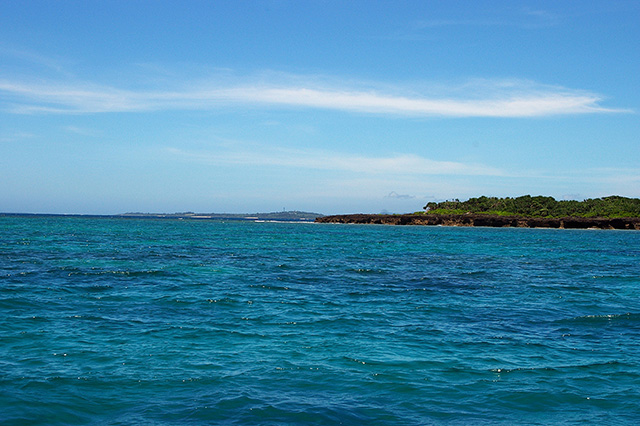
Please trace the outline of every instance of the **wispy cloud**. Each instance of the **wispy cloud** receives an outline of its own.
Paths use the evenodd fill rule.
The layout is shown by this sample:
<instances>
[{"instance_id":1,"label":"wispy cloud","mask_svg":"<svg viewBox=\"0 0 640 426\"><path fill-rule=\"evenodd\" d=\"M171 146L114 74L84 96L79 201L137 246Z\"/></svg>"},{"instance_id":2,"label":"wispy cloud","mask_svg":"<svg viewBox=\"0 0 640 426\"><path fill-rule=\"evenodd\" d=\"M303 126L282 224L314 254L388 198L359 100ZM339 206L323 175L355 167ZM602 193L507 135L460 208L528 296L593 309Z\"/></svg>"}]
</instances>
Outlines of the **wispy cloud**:
<instances>
[{"instance_id":1,"label":"wispy cloud","mask_svg":"<svg viewBox=\"0 0 640 426\"><path fill-rule=\"evenodd\" d=\"M33 133L27 132L14 132L16 133L8 134L0 136L0 142L20 142L29 139L35 138L37 135Z\"/></svg>"},{"instance_id":2,"label":"wispy cloud","mask_svg":"<svg viewBox=\"0 0 640 426\"><path fill-rule=\"evenodd\" d=\"M417 197L413 195L403 194L398 194L397 192L393 191L384 197L393 199L404 200L414 199Z\"/></svg>"},{"instance_id":3,"label":"wispy cloud","mask_svg":"<svg viewBox=\"0 0 640 426\"><path fill-rule=\"evenodd\" d=\"M365 175L382 174L386 176L391 175L470 175L499 176L504 173L500 170L495 168L477 164L468 164L459 162L437 161L414 155L396 155L385 157L374 157L318 150L299 150L269 147L247 146L222 146L218 149L203 151L188 150L172 147L166 149L168 153L188 160L217 165L223 164L255 166L271 166L349 172Z\"/></svg>"},{"instance_id":4,"label":"wispy cloud","mask_svg":"<svg viewBox=\"0 0 640 426\"><path fill-rule=\"evenodd\" d=\"M133 90L93 84L28 83L9 80L0 80L0 93L4 93L4 108L14 113L44 113L77 114L119 112L136 112L170 110L212 110L233 104L253 107L308 108L334 110L370 114L382 114L427 117L535 117L552 115L621 112L625 110L604 107L600 105L602 98L597 95L577 90L540 85L514 80L495 82L491 85L481 84L483 93L479 96L477 91L467 85L467 93L459 93L459 88L452 88L451 95L430 96L410 95L406 95L407 91L398 90L394 93L373 89L327 86L312 82L301 84L298 80L291 83L245 83L218 85L214 82L194 83L187 88L168 90Z\"/></svg>"},{"instance_id":5,"label":"wispy cloud","mask_svg":"<svg viewBox=\"0 0 640 426\"><path fill-rule=\"evenodd\" d=\"M29 49L21 48L14 46L10 46L0 42L0 56L4 56L16 59L27 64L31 67L44 68L49 69L58 73L64 73L63 60L59 58L50 57L36 52Z\"/></svg>"},{"instance_id":6,"label":"wispy cloud","mask_svg":"<svg viewBox=\"0 0 640 426\"><path fill-rule=\"evenodd\" d=\"M507 11L502 15L498 15L492 14L491 17L481 17L475 16L468 18L454 17L456 18L433 18L414 21L410 27L414 30L444 27L461 26L490 27L515 27L528 29L546 27L557 25L559 21L559 17L555 14L545 10L539 9L524 8L519 10Z\"/></svg>"},{"instance_id":7,"label":"wispy cloud","mask_svg":"<svg viewBox=\"0 0 640 426\"><path fill-rule=\"evenodd\" d=\"M524 8L523 13L534 20L529 22L525 26L532 27L538 27L553 26L558 24L560 20L560 16L555 13L546 10L540 9Z\"/></svg>"},{"instance_id":8,"label":"wispy cloud","mask_svg":"<svg viewBox=\"0 0 640 426\"><path fill-rule=\"evenodd\" d=\"M426 15L422 18L418 17L392 33L379 38L403 41L425 41L438 39L444 33L459 35L457 32L462 28L470 30L484 31L489 28L497 30L536 30L560 25L562 17L549 11L538 9L512 7L514 8L505 8L498 13L493 12L480 14L476 11L463 14L448 16Z\"/></svg>"},{"instance_id":9,"label":"wispy cloud","mask_svg":"<svg viewBox=\"0 0 640 426\"><path fill-rule=\"evenodd\" d=\"M90 129L76 126L69 125L63 127L63 130L68 133L77 135L82 136L92 136L90 137L96 136L96 132Z\"/></svg>"}]
</instances>

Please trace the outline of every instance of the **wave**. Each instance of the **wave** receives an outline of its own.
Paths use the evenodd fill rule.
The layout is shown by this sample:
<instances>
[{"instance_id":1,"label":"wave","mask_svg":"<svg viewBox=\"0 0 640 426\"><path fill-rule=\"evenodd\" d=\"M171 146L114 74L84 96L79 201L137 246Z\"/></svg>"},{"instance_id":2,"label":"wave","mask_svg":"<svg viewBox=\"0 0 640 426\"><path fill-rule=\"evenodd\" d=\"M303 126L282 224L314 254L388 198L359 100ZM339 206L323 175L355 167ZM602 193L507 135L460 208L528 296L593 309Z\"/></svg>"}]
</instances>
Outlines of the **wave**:
<instances>
[{"instance_id":1,"label":"wave","mask_svg":"<svg viewBox=\"0 0 640 426\"><path fill-rule=\"evenodd\" d=\"M625 313L623 314L613 314L591 315L586 315L565 319L555 321L556 323L565 324L597 325L604 324L614 323L631 322L635 323L640 321L640 313Z\"/></svg>"},{"instance_id":2,"label":"wave","mask_svg":"<svg viewBox=\"0 0 640 426\"><path fill-rule=\"evenodd\" d=\"M68 276L103 276L105 275L133 277L150 276L164 276L169 275L166 271L162 270L144 270L140 271L134 270L109 270L87 271L77 271L68 273Z\"/></svg>"},{"instance_id":3,"label":"wave","mask_svg":"<svg viewBox=\"0 0 640 426\"><path fill-rule=\"evenodd\" d=\"M611 360L609 361L596 362L588 364L565 365L555 366L527 367L507 368L493 368L489 370L491 373L505 374L521 372L556 372L570 370L580 370L598 368L607 368L611 367L617 370L622 370L626 368L632 368L634 367L616 360Z\"/></svg>"}]
</instances>

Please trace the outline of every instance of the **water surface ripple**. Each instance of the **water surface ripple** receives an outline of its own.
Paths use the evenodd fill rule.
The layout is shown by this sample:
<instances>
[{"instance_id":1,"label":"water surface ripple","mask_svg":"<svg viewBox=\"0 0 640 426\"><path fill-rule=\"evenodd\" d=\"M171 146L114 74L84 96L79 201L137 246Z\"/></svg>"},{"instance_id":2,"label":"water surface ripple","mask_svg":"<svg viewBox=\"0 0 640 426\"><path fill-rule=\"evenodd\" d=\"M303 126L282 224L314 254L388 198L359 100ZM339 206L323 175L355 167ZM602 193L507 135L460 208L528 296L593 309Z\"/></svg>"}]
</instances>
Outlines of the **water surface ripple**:
<instances>
[{"instance_id":1,"label":"water surface ripple","mask_svg":"<svg viewBox=\"0 0 640 426\"><path fill-rule=\"evenodd\" d=\"M503 229L82 218L0 217L0 424L150 424L325 425L530 424L639 424L640 413L640 232L536 229Z\"/></svg>"}]
</instances>

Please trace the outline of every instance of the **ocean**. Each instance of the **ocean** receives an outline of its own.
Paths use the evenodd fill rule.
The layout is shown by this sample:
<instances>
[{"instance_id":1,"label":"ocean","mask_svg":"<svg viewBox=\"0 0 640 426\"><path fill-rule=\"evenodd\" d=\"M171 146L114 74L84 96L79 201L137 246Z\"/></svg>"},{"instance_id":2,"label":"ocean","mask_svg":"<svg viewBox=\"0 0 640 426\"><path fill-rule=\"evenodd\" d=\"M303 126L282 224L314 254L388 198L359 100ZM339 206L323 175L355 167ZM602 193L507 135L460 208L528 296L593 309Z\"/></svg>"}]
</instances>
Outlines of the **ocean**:
<instances>
[{"instance_id":1,"label":"ocean","mask_svg":"<svg viewBox=\"0 0 640 426\"><path fill-rule=\"evenodd\" d=\"M441 227L64 217L0 217L0 425L135 425L192 424L248 425L631 424L640 424L640 231L625 231Z\"/></svg>"}]
</instances>

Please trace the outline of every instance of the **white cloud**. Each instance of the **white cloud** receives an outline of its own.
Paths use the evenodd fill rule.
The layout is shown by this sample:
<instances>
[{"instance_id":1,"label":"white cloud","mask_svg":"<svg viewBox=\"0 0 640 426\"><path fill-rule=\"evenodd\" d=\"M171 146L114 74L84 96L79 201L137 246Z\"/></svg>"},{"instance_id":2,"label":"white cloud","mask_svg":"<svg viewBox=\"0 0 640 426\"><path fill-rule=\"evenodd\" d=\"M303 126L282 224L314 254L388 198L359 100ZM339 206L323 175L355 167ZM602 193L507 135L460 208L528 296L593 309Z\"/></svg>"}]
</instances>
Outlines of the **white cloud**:
<instances>
[{"instance_id":1,"label":"white cloud","mask_svg":"<svg viewBox=\"0 0 640 426\"><path fill-rule=\"evenodd\" d=\"M81 136L92 136L90 137L96 136L96 132L90 129L71 125L63 126L63 130L68 133L75 134Z\"/></svg>"},{"instance_id":2,"label":"white cloud","mask_svg":"<svg viewBox=\"0 0 640 426\"><path fill-rule=\"evenodd\" d=\"M469 175L500 176L504 174L501 170L482 165L443 161L437 161L414 155L398 155L387 157L373 157L317 150L297 150L278 148L241 147L234 150L226 149L221 149L214 152L208 151L190 151L172 147L167 149L168 152L190 160L212 164L238 164L258 166L273 166L349 172L361 174L408 175Z\"/></svg>"},{"instance_id":3,"label":"white cloud","mask_svg":"<svg viewBox=\"0 0 640 426\"><path fill-rule=\"evenodd\" d=\"M489 17L476 16L469 18L429 19L418 20L409 25L409 29L415 32L424 29L447 27L460 27L464 26L481 27L513 27L527 29L533 29L554 26L559 23L560 18L557 14L541 9L533 9L525 7L521 10L515 10L510 13L506 10L502 12L508 12L501 16L493 14Z\"/></svg>"},{"instance_id":4,"label":"white cloud","mask_svg":"<svg viewBox=\"0 0 640 426\"><path fill-rule=\"evenodd\" d=\"M416 197L417 196L406 194L399 194L395 191L391 191L388 195L385 196L385 198L390 198L394 199L403 200L415 199Z\"/></svg>"},{"instance_id":5,"label":"white cloud","mask_svg":"<svg viewBox=\"0 0 640 426\"><path fill-rule=\"evenodd\" d=\"M9 46L0 42L0 56L6 56L10 58L15 59L28 65L30 68L39 67L52 70L58 73L64 73L64 69L63 64L69 61L65 61L59 58L43 55L39 53L23 47Z\"/></svg>"},{"instance_id":6,"label":"white cloud","mask_svg":"<svg viewBox=\"0 0 640 426\"><path fill-rule=\"evenodd\" d=\"M0 142L12 142L23 141L27 139L31 139L37 137L37 135L33 133L27 132L16 132L12 134L3 135L0 139Z\"/></svg>"},{"instance_id":7,"label":"white cloud","mask_svg":"<svg viewBox=\"0 0 640 426\"><path fill-rule=\"evenodd\" d=\"M424 117L534 117L555 115L615 112L626 112L620 109L607 108L600 105L601 97L590 93L549 86L536 85L530 82L514 80L488 82L484 80L473 81L462 87L439 88L440 96L405 95L406 91L397 90L393 94L389 89L382 91L373 89L349 88L323 85L310 79L305 84L302 77L290 76L289 83L230 83L226 81L225 86L217 86L215 82L193 83L189 88L150 91L125 89L91 84L30 83L7 80L0 80L0 93L4 94L4 108L14 113L69 113L73 114L119 112L136 112L166 110L212 110L233 104L252 107L311 108L345 111L358 113Z\"/></svg>"}]
</instances>

